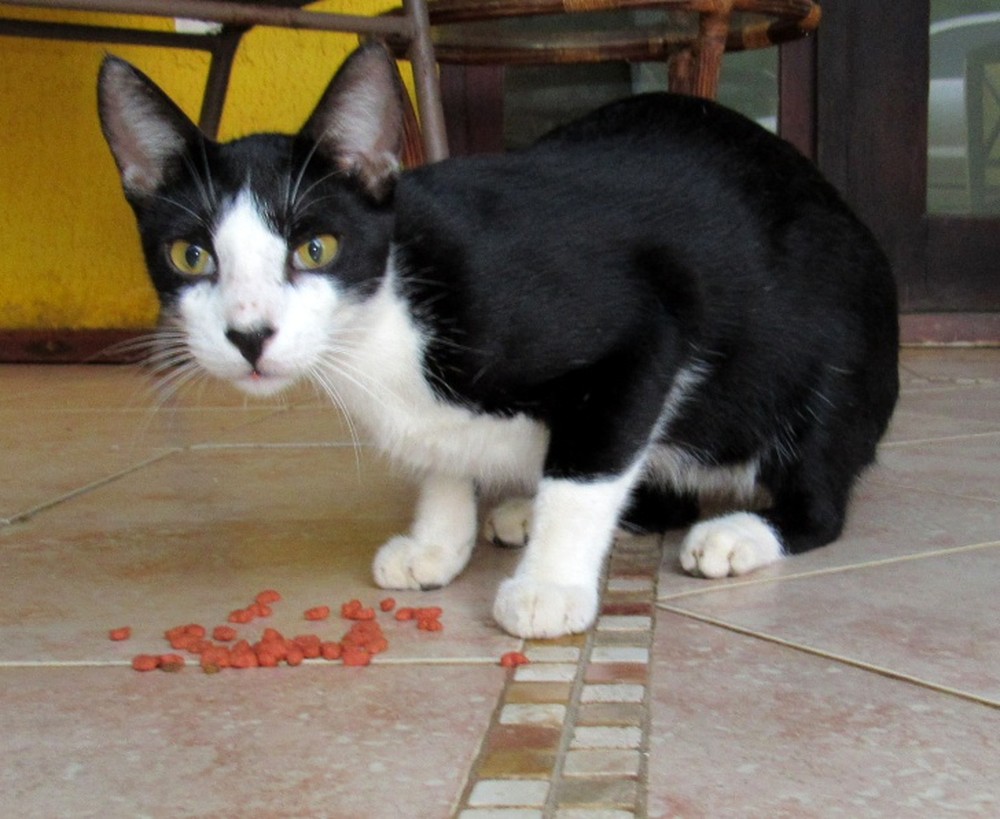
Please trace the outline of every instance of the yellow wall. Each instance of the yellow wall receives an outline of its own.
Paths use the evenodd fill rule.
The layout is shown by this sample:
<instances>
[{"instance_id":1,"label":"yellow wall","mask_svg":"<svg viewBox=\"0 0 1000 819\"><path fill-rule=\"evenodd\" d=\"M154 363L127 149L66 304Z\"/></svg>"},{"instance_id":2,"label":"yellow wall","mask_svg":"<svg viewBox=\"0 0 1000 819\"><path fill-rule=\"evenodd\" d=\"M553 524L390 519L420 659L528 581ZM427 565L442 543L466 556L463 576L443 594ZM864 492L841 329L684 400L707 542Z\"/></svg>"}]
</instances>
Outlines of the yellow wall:
<instances>
[{"instance_id":1,"label":"yellow wall","mask_svg":"<svg viewBox=\"0 0 1000 819\"><path fill-rule=\"evenodd\" d=\"M132 213L123 199L115 166L101 135L96 112L96 75L102 55L110 51L136 64L166 90L193 119L197 116L209 63L206 52L0 37L0 329L113 328L145 328L155 323L158 302L146 277ZM243 40L234 67L219 136L228 138L259 130L296 131L338 66L357 42L356 36L255 28ZM399 4L391 0L327 0L316 8L370 14ZM48 19L116 23L130 18L62 13ZM46 14L0 6L0 16L46 18ZM172 28L172 20L144 22L150 28Z\"/></svg>"}]
</instances>

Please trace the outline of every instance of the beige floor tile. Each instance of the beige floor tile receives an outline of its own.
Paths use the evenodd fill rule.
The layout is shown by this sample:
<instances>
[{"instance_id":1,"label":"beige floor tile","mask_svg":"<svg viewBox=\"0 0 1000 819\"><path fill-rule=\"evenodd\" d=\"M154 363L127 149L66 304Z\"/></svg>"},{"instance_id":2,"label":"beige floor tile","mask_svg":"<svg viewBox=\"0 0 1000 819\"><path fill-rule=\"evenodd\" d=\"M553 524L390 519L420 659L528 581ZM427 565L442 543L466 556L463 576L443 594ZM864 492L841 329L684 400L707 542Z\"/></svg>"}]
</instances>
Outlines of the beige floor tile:
<instances>
[{"instance_id":1,"label":"beige floor tile","mask_svg":"<svg viewBox=\"0 0 1000 819\"><path fill-rule=\"evenodd\" d=\"M996 580L1000 559L1000 541L995 546L812 577L785 580L678 599L669 603L671 610L691 612L742 629L795 644L989 700L1000 706L1000 634L996 627Z\"/></svg>"},{"instance_id":2,"label":"beige floor tile","mask_svg":"<svg viewBox=\"0 0 1000 819\"><path fill-rule=\"evenodd\" d=\"M995 816L1000 810L996 759L1000 757L1000 715L996 710L780 647L661 611L657 628L649 770L649 816L747 819L853 817Z\"/></svg>"},{"instance_id":3,"label":"beige floor tile","mask_svg":"<svg viewBox=\"0 0 1000 819\"><path fill-rule=\"evenodd\" d=\"M316 629L335 640L347 627L338 617L320 627L303 622L305 609L358 598L371 605L391 594L374 586L369 565L379 544L407 527L413 495L407 484L391 476L379 462L367 460L358 467L353 449L282 448L183 452L63 504L26 523L0 530L0 576L16 580L7 593L0 658L7 661L121 661L136 653L164 650L161 634L165 629L191 620L209 626L221 624L230 610L247 605L259 589L276 587L287 599L276 608L272 624L288 635ZM440 606L445 609L443 634L418 632L414 623L399 623L386 615L391 650L380 661L463 658L492 662L521 642L501 632L491 620L491 599L500 580L512 571L519 554L481 543L469 568L448 589L391 593L400 606ZM125 623L136 628L135 638L126 646L108 642L106 630Z\"/></svg>"},{"instance_id":4,"label":"beige floor tile","mask_svg":"<svg viewBox=\"0 0 1000 819\"><path fill-rule=\"evenodd\" d=\"M426 666L349 668L315 667L264 669L251 673L206 675L195 672L139 674L123 668L0 669L0 814L21 819L51 819L55 817L272 817L397 819L401 817L450 817L505 678L499 667Z\"/></svg>"}]
</instances>

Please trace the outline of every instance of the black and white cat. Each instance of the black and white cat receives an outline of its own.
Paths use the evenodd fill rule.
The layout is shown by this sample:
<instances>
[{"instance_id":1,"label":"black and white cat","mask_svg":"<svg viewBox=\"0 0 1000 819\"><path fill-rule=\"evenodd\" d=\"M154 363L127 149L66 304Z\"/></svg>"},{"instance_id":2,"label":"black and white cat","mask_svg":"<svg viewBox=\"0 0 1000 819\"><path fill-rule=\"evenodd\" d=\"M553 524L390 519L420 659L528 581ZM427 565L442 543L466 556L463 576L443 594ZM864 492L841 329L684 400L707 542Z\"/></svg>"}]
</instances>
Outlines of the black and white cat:
<instances>
[{"instance_id":1,"label":"black and white cat","mask_svg":"<svg viewBox=\"0 0 1000 819\"><path fill-rule=\"evenodd\" d=\"M404 93L385 50L369 44L345 63L298 135L253 135L221 145L207 139L149 79L120 59L106 59L98 82L101 122L138 222L150 274L163 303L162 361L188 362L253 394L268 395L304 378L318 384L387 452L419 476L421 490L411 531L382 545L374 560L374 580L384 588L427 588L449 583L465 568L477 536L477 489L489 485L532 495L533 501L503 504L490 520L496 540L528 544L520 565L498 590L493 613L500 626L515 635L544 637L585 630L596 619L600 571L616 525L629 507L660 512L660 524L694 523L699 492L726 488L748 499L763 490L769 500L762 512L734 512L695 524L682 546L682 568L709 577L741 574L839 537L854 478L872 461L897 397L897 317L892 272L875 241L812 166L788 145L742 117L704 100L658 93L615 103L549 135L532 148L502 156L455 159L400 174Z\"/></svg>"}]
</instances>

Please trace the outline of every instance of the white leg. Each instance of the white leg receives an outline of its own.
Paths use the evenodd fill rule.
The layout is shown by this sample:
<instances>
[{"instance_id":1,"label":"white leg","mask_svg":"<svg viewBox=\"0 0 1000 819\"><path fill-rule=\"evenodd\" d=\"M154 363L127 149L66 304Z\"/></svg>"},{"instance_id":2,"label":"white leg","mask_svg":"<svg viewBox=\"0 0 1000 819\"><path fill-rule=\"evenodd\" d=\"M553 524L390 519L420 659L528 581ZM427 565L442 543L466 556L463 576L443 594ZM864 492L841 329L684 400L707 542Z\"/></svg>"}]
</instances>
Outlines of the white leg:
<instances>
[{"instance_id":1,"label":"white leg","mask_svg":"<svg viewBox=\"0 0 1000 819\"><path fill-rule=\"evenodd\" d=\"M507 547L522 547L527 544L532 523L534 503L534 498L524 497L514 497L504 501L492 510L484 523L483 534L486 539Z\"/></svg>"},{"instance_id":2,"label":"white leg","mask_svg":"<svg viewBox=\"0 0 1000 819\"><path fill-rule=\"evenodd\" d=\"M471 480L439 476L428 476L422 485L410 534L393 538L380 548L374 560L373 571L375 582L383 588L404 589L425 589L443 586L451 582L466 566L474 546L477 525L475 487Z\"/></svg>"},{"instance_id":3,"label":"white leg","mask_svg":"<svg viewBox=\"0 0 1000 819\"><path fill-rule=\"evenodd\" d=\"M615 526L638 470L631 470L626 476L612 480L586 483L562 479L546 479L541 482L535 505L527 551L514 575L501 584L494 606L494 617L506 631L521 637L553 637L586 630L594 622L598 609L599 579Z\"/></svg>"},{"instance_id":4,"label":"white leg","mask_svg":"<svg viewBox=\"0 0 1000 819\"><path fill-rule=\"evenodd\" d=\"M687 535L681 548L680 561L683 569L691 574L712 578L741 575L779 560L785 555L778 535L772 527L759 516L749 512L738 512L711 519L695 525Z\"/></svg>"}]
</instances>

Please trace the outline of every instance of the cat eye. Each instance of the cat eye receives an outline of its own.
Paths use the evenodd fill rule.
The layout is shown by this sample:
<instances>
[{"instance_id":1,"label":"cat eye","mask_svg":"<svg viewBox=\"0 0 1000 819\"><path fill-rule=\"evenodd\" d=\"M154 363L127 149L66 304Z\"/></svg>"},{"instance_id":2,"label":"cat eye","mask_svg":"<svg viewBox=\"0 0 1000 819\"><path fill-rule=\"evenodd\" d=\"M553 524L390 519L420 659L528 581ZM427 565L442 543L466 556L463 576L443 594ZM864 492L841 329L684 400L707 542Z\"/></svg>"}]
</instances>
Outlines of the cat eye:
<instances>
[{"instance_id":1,"label":"cat eye","mask_svg":"<svg viewBox=\"0 0 1000 819\"><path fill-rule=\"evenodd\" d=\"M176 240L170 246L168 255L170 262L176 271L187 276L206 276L215 273L215 260L209 251L200 246L184 240Z\"/></svg>"},{"instance_id":2,"label":"cat eye","mask_svg":"<svg viewBox=\"0 0 1000 819\"><path fill-rule=\"evenodd\" d=\"M320 269L331 263L337 255L339 248L339 241L333 235L323 234L312 238L298 246L293 252L291 262L292 267L301 271L312 271Z\"/></svg>"}]
</instances>

